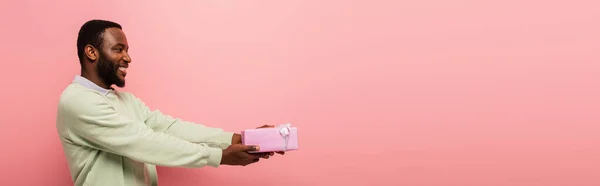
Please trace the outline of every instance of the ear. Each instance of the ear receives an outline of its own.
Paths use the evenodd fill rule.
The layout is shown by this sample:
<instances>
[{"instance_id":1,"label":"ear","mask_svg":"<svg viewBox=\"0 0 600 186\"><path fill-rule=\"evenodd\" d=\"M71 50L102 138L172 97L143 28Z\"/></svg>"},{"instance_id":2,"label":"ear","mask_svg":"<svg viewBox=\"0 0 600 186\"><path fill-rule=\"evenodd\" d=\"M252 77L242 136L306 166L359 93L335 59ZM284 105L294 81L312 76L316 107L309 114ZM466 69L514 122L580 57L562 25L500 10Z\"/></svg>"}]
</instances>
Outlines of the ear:
<instances>
[{"instance_id":1,"label":"ear","mask_svg":"<svg viewBox=\"0 0 600 186\"><path fill-rule=\"evenodd\" d=\"M99 54L97 50L94 46L88 44L88 45L85 46L84 51L85 55L89 60L93 62L94 60L95 62L99 55Z\"/></svg>"}]
</instances>

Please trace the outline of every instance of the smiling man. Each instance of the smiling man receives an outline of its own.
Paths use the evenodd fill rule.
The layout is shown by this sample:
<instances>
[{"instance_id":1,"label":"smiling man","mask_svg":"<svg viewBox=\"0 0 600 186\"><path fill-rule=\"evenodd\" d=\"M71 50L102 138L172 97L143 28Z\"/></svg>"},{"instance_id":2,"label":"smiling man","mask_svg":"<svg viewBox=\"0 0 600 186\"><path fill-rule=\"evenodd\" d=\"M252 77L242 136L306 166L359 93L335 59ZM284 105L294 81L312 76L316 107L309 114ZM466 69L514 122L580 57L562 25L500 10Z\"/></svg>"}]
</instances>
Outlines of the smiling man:
<instances>
[{"instance_id":1,"label":"smiling man","mask_svg":"<svg viewBox=\"0 0 600 186\"><path fill-rule=\"evenodd\" d=\"M118 91L111 86L124 87L128 69L132 60L128 53L129 45L120 24L104 20L92 20L85 23L79 31L77 42L77 52L81 68L81 75L77 75L61 94L58 109L56 126L66 156L73 181L76 186L93 185L128 186L157 184L155 165L162 166L196 168L208 166L217 167L221 165L246 165L257 162L261 158L267 158L274 153L252 154L247 152L257 150L258 147L241 145L240 135L217 128L189 122L163 114L157 110L151 110L139 99L130 93Z\"/></svg>"}]
</instances>

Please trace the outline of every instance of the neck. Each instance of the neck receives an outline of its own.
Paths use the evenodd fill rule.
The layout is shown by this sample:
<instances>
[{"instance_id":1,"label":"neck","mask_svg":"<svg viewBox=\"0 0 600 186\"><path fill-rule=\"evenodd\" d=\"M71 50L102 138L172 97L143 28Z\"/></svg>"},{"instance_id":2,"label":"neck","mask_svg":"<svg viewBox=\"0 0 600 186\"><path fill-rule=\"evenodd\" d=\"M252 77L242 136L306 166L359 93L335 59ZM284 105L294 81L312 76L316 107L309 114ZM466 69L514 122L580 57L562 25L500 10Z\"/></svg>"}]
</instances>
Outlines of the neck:
<instances>
[{"instance_id":1,"label":"neck","mask_svg":"<svg viewBox=\"0 0 600 186\"><path fill-rule=\"evenodd\" d=\"M84 70L81 71L81 76L89 80L99 86L106 89L111 89L110 85L105 84L102 80L98 75L93 73L89 73L88 71Z\"/></svg>"}]
</instances>

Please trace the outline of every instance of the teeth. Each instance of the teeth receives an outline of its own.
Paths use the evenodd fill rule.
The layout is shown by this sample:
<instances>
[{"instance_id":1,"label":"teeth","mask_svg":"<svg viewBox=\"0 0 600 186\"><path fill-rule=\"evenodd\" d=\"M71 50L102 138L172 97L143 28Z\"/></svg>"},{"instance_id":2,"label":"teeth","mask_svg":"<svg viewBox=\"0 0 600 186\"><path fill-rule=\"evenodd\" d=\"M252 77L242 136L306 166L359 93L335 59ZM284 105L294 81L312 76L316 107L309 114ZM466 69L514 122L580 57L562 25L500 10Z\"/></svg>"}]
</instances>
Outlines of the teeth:
<instances>
[{"instance_id":1,"label":"teeth","mask_svg":"<svg viewBox=\"0 0 600 186\"><path fill-rule=\"evenodd\" d=\"M119 71L120 70L124 72L126 72L127 68L125 67L119 67Z\"/></svg>"}]
</instances>

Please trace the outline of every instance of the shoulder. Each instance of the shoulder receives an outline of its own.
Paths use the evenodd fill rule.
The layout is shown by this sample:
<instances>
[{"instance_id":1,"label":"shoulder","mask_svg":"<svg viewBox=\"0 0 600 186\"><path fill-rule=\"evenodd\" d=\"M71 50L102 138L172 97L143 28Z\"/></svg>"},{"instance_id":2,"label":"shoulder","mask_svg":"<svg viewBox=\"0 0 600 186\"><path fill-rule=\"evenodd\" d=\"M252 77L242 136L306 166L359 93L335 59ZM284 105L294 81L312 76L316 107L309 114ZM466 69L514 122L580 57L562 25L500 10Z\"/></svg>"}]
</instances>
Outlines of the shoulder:
<instances>
[{"instance_id":1,"label":"shoulder","mask_svg":"<svg viewBox=\"0 0 600 186\"><path fill-rule=\"evenodd\" d=\"M106 103L107 101L105 97L99 93L93 90L84 87L76 83L72 83L66 87L63 91L60 96L58 105L58 109L62 111L68 111L72 112L77 111L83 111L91 108L90 107L99 103Z\"/></svg>"},{"instance_id":2,"label":"shoulder","mask_svg":"<svg viewBox=\"0 0 600 186\"><path fill-rule=\"evenodd\" d=\"M133 101L137 101L140 99L133 94L133 93L125 91L116 91L116 93L119 98L128 102Z\"/></svg>"},{"instance_id":3,"label":"shoulder","mask_svg":"<svg viewBox=\"0 0 600 186\"><path fill-rule=\"evenodd\" d=\"M76 102L80 100L97 99L101 99L103 96L99 93L93 90L87 88L81 85L76 83L72 83L67 86L63 91L60 96L59 101L59 105L69 104L73 104L73 102Z\"/></svg>"},{"instance_id":4,"label":"shoulder","mask_svg":"<svg viewBox=\"0 0 600 186\"><path fill-rule=\"evenodd\" d=\"M116 91L116 94L121 97L128 98L133 98L136 96L132 93L127 91L123 91L119 90L120 91Z\"/></svg>"}]
</instances>

